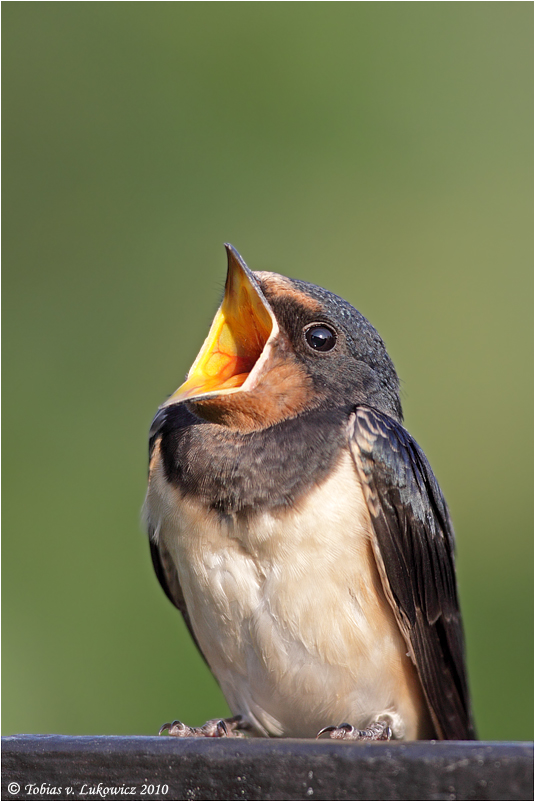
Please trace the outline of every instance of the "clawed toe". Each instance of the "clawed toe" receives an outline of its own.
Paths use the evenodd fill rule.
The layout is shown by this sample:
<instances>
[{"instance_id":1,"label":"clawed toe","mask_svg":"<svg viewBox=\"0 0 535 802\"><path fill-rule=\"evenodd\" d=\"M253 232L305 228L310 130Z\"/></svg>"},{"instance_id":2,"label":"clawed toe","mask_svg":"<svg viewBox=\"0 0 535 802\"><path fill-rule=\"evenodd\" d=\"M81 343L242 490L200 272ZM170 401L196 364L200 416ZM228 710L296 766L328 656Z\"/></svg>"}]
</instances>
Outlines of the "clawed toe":
<instances>
[{"instance_id":1,"label":"clawed toe","mask_svg":"<svg viewBox=\"0 0 535 802\"><path fill-rule=\"evenodd\" d=\"M390 740L392 737L392 730L386 721L378 721L372 723L369 728L362 730L358 730L348 723L344 723L337 726L328 726L319 731L316 738L320 738L321 735L328 732L331 739L350 740L360 740L375 741Z\"/></svg>"},{"instance_id":2,"label":"clawed toe","mask_svg":"<svg viewBox=\"0 0 535 802\"><path fill-rule=\"evenodd\" d=\"M350 740L358 739L360 731L356 730L353 726L347 723L343 723L338 726L328 726L319 731L316 737L318 739L325 733L330 733L330 738L335 739L352 739Z\"/></svg>"},{"instance_id":3,"label":"clawed toe","mask_svg":"<svg viewBox=\"0 0 535 802\"><path fill-rule=\"evenodd\" d=\"M201 727L190 727L177 720L170 723L165 723L160 729L158 734L162 735L166 730L169 736L184 738L187 737L242 737L242 730L248 729L247 725L243 722L241 716L233 716L235 717L224 719L213 719L208 721Z\"/></svg>"},{"instance_id":4,"label":"clawed toe","mask_svg":"<svg viewBox=\"0 0 535 802\"><path fill-rule=\"evenodd\" d=\"M160 729L158 734L161 735L167 729L168 735L176 737L195 737L195 728L191 728L179 721L177 719L171 723L165 723Z\"/></svg>"}]
</instances>

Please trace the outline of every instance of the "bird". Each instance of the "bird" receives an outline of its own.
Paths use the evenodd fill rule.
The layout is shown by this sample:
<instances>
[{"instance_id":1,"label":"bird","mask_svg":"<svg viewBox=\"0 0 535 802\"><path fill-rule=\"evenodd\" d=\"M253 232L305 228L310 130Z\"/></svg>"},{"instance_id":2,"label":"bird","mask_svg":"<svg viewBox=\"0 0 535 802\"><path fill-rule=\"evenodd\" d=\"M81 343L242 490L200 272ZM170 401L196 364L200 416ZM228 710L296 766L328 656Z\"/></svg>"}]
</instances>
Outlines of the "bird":
<instances>
[{"instance_id":1,"label":"bird","mask_svg":"<svg viewBox=\"0 0 535 802\"><path fill-rule=\"evenodd\" d=\"M192 637L221 688L233 715L193 727L174 719L159 730L178 737L327 737L343 740L470 740L476 738L468 686L464 639L455 571L454 533L447 505L424 453L404 427L398 376L381 337L369 321L348 302L320 286L272 272L251 270L235 248L226 243L228 266L224 295L206 339L185 380L158 410L150 430L148 487L144 508L154 569L166 595L183 616Z\"/></svg>"}]
</instances>

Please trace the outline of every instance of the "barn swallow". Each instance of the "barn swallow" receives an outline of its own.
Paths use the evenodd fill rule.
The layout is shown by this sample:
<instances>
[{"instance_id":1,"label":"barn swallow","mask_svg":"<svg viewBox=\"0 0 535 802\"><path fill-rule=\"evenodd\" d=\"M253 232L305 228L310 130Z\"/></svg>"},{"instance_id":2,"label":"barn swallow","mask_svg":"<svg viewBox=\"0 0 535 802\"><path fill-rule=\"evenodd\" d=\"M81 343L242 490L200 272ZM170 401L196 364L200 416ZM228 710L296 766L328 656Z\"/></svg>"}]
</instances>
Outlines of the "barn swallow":
<instances>
[{"instance_id":1,"label":"barn swallow","mask_svg":"<svg viewBox=\"0 0 535 802\"><path fill-rule=\"evenodd\" d=\"M234 248L227 244L228 268L224 297L205 341L185 381L158 410L151 429L149 479L145 508L154 568L165 593L182 614L192 636L221 687L234 716L193 728L176 721L161 728L176 736L235 736L245 731L262 736L313 737L326 732L333 738L363 740L474 739L454 564L454 536L447 505L425 455L403 426L398 377L380 335L356 309L335 294L312 284L269 272L252 272Z\"/></svg>"}]
</instances>

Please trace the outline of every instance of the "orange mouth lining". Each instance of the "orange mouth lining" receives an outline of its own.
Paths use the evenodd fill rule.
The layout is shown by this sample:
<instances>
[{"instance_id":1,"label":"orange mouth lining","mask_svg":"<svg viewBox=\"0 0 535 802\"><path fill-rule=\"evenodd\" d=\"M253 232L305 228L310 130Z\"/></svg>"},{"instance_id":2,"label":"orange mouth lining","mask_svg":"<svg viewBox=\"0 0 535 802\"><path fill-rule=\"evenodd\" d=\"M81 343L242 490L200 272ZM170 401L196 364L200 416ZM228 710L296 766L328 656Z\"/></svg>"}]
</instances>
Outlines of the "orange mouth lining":
<instances>
[{"instance_id":1,"label":"orange mouth lining","mask_svg":"<svg viewBox=\"0 0 535 802\"><path fill-rule=\"evenodd\" d=\"M202 365L203 392L235 388L241 387L244 383L260 357L272 331L273 325L270 317L258 296L251 296L250 289L242 284L239 289L238 298L225 299L222 305L221 312L223 319L220 329L208 351Z\"/></svg>"},{"instance_id":2,"label":"orange mouth lining","mask_svg":"<svg viewBox=\"0 0 535 802\"><path fill-rule=\"evenodd\" d=\"M263 298L253 282L238 263L230 262L224 299L216 315L204 344L188 375L186 382L165 403L174 403L210 393L217 393L237 389L243 386L261 356L274 327L273 318Z\"/></svg>"}]
</instances>

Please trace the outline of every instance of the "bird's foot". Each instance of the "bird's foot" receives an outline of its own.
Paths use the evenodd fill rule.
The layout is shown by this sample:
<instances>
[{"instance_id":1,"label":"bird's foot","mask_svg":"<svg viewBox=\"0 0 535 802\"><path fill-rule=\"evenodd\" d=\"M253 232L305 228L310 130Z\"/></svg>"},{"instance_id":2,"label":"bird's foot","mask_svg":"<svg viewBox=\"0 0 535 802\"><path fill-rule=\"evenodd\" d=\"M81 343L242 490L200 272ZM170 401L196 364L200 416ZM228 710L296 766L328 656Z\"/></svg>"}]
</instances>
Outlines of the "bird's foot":
<instances>
[{"instance_id":1,"label":"bird's foot","mask_svg":"<svg viewBox=\"0 0 535 802\"><path fill-rule=\"evenodd\" d=\"M248 724L242 720L242 716L238 715L233 717L225 719L214 719L207 721L202 727L190 727L177 720L163 725L160 729L158 734L160 735L167 730L168 735L181 738L190 737L243 737L242 731L249 729Z\"/></svg>"},{"instance_id":2,"label":"bird's foot","mask_svg":"<svg viewBox=\"0 0 535 802\"><path fill-rule=\"evenodd\" d=\"M392 730L387 721L375 721L367 728L363 730L358 730L348 723L344 723L338 726L331 726L325 727L317 734L316 738L320 738L322 734L329 732L332 739L372 741L379 741L390 740L392 737Z\"/></svg>"}]
</instances>

